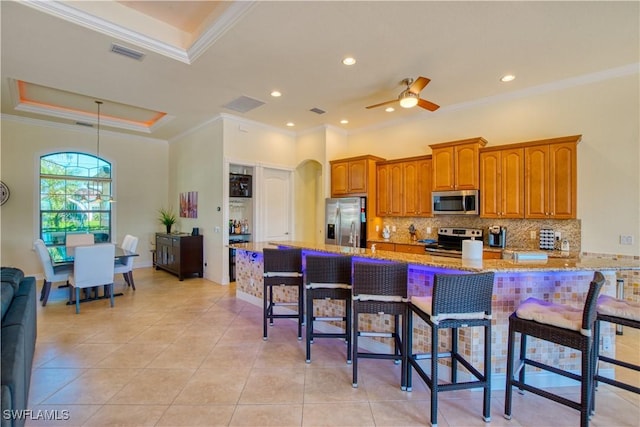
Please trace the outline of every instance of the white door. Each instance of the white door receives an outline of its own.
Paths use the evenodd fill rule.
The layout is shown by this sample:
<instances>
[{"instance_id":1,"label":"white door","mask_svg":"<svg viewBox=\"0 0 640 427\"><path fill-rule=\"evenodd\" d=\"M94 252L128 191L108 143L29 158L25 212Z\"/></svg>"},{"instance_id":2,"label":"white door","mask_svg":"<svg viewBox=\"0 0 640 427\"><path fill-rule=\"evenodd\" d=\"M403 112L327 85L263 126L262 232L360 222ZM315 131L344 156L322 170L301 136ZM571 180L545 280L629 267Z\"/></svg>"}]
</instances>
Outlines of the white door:
<instances>
[{"instance_id":1,"label":"white door","mask_svg":"<svg viewBox=\"0 0 640 427\"><path fill-rule=\"evenodd\" d=\"M293 227L292 222L292 196L293 192L292 181L292 172L287 170L264 168L263 173L263 194L262 201L263 211L264 241L276 241L291 240Z\"/></svg>"}]
</instances>

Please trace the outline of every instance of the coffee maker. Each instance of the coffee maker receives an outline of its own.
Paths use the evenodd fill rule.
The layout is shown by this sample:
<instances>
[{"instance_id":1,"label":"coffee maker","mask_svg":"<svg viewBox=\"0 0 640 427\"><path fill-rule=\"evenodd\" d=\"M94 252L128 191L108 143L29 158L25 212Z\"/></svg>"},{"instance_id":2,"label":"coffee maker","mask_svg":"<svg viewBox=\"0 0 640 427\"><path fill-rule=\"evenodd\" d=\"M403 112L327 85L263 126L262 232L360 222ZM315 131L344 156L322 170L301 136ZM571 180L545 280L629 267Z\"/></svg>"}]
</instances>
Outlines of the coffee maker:
<instances>
[{"instance_id":1,"label":"coffee maker","mask_svg":"<svg viewBox=\"0 0 640 427\"><path fill-rule=\"evenodd\" d=\"M499 226L490 226L488 231L488 243L489 247L498 248L504 248L506 241L506 228Z\"/></svg>"}]
</instances>

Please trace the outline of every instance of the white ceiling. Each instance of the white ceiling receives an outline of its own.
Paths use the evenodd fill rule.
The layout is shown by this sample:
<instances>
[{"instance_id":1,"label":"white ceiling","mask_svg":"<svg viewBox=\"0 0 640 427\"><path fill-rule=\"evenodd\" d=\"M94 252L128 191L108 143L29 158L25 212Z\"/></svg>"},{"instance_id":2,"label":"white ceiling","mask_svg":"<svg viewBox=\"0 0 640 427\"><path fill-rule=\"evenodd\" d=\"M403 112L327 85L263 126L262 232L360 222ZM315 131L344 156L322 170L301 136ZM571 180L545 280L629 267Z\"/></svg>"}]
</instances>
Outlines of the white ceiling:
<instances>
[{"instance_id":1,"label":"white ceiling","mask_svg":"<svg viewBox=\"0 0 640 427\"><path fill-rule=\"evenodd\" d=\"M2 113L68 123L78 120L73 114L51 116L45 109L17 108L16 81L24 81L48 94L47 104L56 104L73 95L74 110L94 112L96 98L104 101L102 113L111 117L133 114L132 107L154 114L163 113L167 116L153 126L121 128L115 119L104 124L120 131L169 140L224 112L298 133L325 124L352 131L391 121L426 118L472 104L561 87L638 72L640 60L640 2L578 1L560 2L311 1L209 2L83 2L27 2L1 1ZM432 79L420 96L442 106L436 113L416 108L386 113L383 108L367 110L365 106L395 98L402 91L400 80L421 75ZM266 103L244 114L222 107L242 95ZM113 42L145 53L143 61L137 61L109 52ZM340 61L349 54L357 59L356 65L347 68ZM507 84L498 80L505 73L514 73L517 79ZM275 88L284 94L278 99L269 95ZM321 115L309 111L314 106L327 112ZM295 128L285 127L286 122L295 122ZM349 125L340 124L340 119L349 119Z\"/></svg>"}]
</instances>

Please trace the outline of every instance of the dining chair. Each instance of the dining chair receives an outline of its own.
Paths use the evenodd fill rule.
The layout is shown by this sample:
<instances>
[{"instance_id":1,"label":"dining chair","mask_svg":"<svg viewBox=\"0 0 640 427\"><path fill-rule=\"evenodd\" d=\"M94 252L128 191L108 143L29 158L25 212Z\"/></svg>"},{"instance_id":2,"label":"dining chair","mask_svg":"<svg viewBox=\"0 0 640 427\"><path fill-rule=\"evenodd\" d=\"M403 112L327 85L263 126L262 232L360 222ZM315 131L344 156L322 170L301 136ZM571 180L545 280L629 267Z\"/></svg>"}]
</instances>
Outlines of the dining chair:
<instances>
[{"instance_id":1,"label":"dining chair","mask_svg":"<svg viewBox=\"0 0 640 427\"><path fill-rule=\"evenodd\" d=\"M597 302L599 294L605 282L605 278L600 272L596 271L590 285L582 308L530 298L522 302L509 318L505 403L504 417L511 420L513 387L529 392L580 411L580 427L588 427L592 403L596 361L593 357L594 338L593 333L597 317ZM581 352L580 373L569 371L535 360L540 348L535 348L527 358L527 337L537 338L536 342L545 341ZM527 365L528 366L580 382L579 401L551 391L541 383L526 382ZM515 356L516 333L520 334L519 357Z\"/></svg>"},{"instance_id":2,"label":"dining chair","mask_svg":"<svg viewBox=\"0 0 640 427\"><path fill-rule=\"evenodd\" d=\"M352 315L351 310L352 288L351 284L352 262L352 256L322 256L309 255L305 256L306 266L305 282L306 298L306 362L311 363L311 346L315 338L337 338L346 341L347 347L347 363L351 364L352 360L351 337L352 332L351 323ZM314 309L314 302L319 300L326 301L332 301L340 305L344 304L344 309L340 308L335 311L333 316L320 316L319 310ZM314 322L328 322L338 329L332 332L328 331L315 331ZM341 325L336 327L336 323Z\"/></svg>"},{"instance_id":3,"label":"dining chair","mask_svg":"<svg viewBox=\"0 0 640 427\"><path fill-rule=\"evenodd\" d=\"M358 366L360 358L393 360L397 364L401 364L401 389L406 391L406 366L407 360L405 348L408 309L407 300L407 281L408 267L406 263L392 262L357 262L353 261L352 293L352 349L353 387L358 388ZM359 337L370 337L371 339L387 341L391 347L389 352L380 352L380 350L366 351L359 349ZM369 325L365 322L360 323L359 314L368 314L378 317ZM393 325L393 330L389 332L387 326ZM402 316L402 325L399 321Z\"/></svg>"},{"instance_id":4,"label":"dining chair","mask_svg":"<svg viewBox=\"0 0 640 427\"><path fill-rule=\"evenodd\" d=\"M95 244L95 239L93 234L89 233L83 233L79 234L66 234L65 246L68 247L82 246L93 245Z\"/></svg>"},{"instance_id":5,"label":"dining chair","mask_svg":"<svg viewBox=\"0 0 640 427\"><path fill-rule=\"evenodd\" d=\"M432 426L437 426L438 397L441 392L479 388L483 388L483 422L490 422L492 300L494 280L494 272L462 274L434 274L432 296L412 296L409 305L409 313L407 317L407 338L406 342L407 364L407 392L412 390L412 368L430 389L430 421ZM427 352L421 353L413 349L413 315L429 326L431 347ZM443 383L439 370L439 361L444 359L450 366L449 383ZM473 351L484 357L472 364L471 355L465 354L472 345ZM477 343L467 342L471 336L478 336ZM440 331L449 331L449 337L441 336ZM418 332L417 337L425 338L424 332ZM421 360L430 360L428 364L420 365Z\"/></svg>"},{"instance_id":6,"label":"dining chair","mask_svg":"<svg viewBox=\"0 0 640 427\"><path fill-rule=\"evenodd\" d=\"M40 297L43 307L46 306L49 296L52 282L66 282L67 286L69 283L69 277L73 270L73 265L65 265L54 268L50 255L43 240L38 238L34 243L35 248L42 266L44 273L44 281Z\"/></svg>"},{"instance_id":7,"label":"dining chair","mask_svg":"<svg viewBox=\"0 0 640 427\"><path fill-rule=\"evenodd\" d=\"M82 246L75 247L74 262L74 270L70 280L70 286L75 289L75 295L76 315L80 310L80 289L92 288L102 286L108 287L108 291L110 296L110 306L114 307L114 294L113 290L115 245L111 244L98 244L100 245ZM70 287L70 292L69 297L72 298L72 291Z\"/></svg>"},{"instance_id":8,"label":"dining chair","mask_svg":"<svg viewBox=\"0 0 640 427\"><path fill-rule=\"evenodd\" d=\"M127 285L127 286L131 286L133 290L136 290L135 285L133 278L132 272L133 268L133 257L127 257L123 259L120 259L115 262L114 271L115 274L122 274ZM128 234L123 238L122 248L131 252L135 252L138 242L139 238Z\"/></svg>"},{"instance_id":9,"label":"dining chair","mask_svg":"<svg viewBox=\"0 0 640 427\"><path fill-rule=\"evenodd\" d=\"M264 248L263 253L264 260L263 267L263 340L267 341L267 324L273 326L274 319L298 319L298 340L302 340L302 325L304 321L303 287L304 283L303 277L301 249L286 249ZM292 312L276 312L276 307L283 306L296 307L298 311ZM274 287L281 289L276 296Z\"/></svg>"}]
</instances>

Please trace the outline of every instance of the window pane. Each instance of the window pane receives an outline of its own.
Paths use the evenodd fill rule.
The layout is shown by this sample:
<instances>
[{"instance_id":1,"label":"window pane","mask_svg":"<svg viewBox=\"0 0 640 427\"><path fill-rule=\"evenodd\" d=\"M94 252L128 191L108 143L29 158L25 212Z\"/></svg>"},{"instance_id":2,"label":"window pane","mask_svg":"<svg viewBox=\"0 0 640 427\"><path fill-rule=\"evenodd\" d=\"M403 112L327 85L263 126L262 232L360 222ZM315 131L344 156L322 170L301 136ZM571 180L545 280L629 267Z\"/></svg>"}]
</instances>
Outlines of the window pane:
<instances>
[{"instance_id":1,"label":"window pane","mask_svg":"<svg viewBox=\"0 0 640 427\"><path fill-rule=\"evenodd\" d=\"M65 243L67 232L90 232L97 234L96 241L109 241L111 233L111 205L109 201L111 196L111 165L103 160L87 154L68 152L70 153L56 153L41 157L40 176L40 209L41 219L40 223L41 235L47 245L61 245Z\"/></svg>"}]
</instances>

